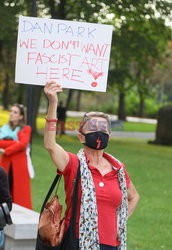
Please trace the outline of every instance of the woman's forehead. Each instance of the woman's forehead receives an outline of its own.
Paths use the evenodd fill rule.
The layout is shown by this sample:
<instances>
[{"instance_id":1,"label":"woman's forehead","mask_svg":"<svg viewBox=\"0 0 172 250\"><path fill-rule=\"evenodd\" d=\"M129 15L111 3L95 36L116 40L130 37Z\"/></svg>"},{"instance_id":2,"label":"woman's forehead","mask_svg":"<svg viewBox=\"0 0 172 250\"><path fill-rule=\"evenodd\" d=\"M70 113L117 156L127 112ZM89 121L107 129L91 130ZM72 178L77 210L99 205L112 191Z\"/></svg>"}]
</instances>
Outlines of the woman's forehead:
<instances>
[{"instance_id":1,"label":"woman's forehead","mask_svg":"<svg viewBox=\"0 0 172 250\"><path fill-rule=\"evenodd\" d=\"M100 117L91 117L91 118L87 120L84 126L86 131L92 131L103 130L109 132L109 123L106 118Z\"/></svg>"},{"instance_id":2,"label":"woman's forehead","mask_svg":"<svg viewBox=\"0 0 172 250\"><path fill-rule=\"evenodd\" d=\"M14 111L19 112L20 111L18 107L16 106L12 106L11 109L11 111Z\"/></svg>"},{"instance_id":3,"label":"woman's forehead","mask_svg":"<svg viewBox=\"0 0 172 250\"><path fill-rule=\"evenodd\" d=\"M92 118L91 116L89 120L97 122L100 121L107 121L107 119L103 117L92 116Z\"/></svg>"}]
</instances>

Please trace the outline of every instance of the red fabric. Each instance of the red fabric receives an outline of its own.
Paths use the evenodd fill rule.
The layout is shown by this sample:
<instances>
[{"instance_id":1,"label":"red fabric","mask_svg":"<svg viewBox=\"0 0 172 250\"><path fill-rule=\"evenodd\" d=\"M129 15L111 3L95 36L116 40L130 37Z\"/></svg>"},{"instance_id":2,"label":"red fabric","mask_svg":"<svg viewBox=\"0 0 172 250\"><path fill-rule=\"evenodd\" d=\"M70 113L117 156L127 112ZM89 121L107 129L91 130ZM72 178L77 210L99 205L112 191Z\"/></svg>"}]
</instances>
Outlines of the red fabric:
<instances>
[{"instance_id":1,"label":"red fabric","mask_svg":"<svg viewBox=\"0 0 172 250\"><path fill-rule=\"evenodd\" d=\"M12 190L11 191L12 201L17 204L23 206L27 208L32 209L31 194L30 179L28 171L27 163L26 150L27 144L29 143L31 134L31 127L29 126L25 126L24 128L19 130L18 135L18 141L10 140L0 140L0 148L1 148L5 149L5 153L2 156L0 160L0 166L2 166L6 171L8 175L8 173L11 165L12 168L13 180Z\"/></svg>"},{"instance_id":2,"label":"red fabric","mask_svg":"<svg viewBox=\"0 0 172 250\"><path fill-rule=\"evenodd\" d=\"M117 239L117 225L116 208L121 204L122 194L119 185L117 173L117 170L113 170L106 175L102 176L98 169L94 167L89 165L89 161L87 158L87 162L92 174L94 183L95 185L97 201L98 217L98 221L99 243L108 245L115 246L119 245L120 243ZM78 157L74 154L69 153L69 162L66 167L63 173L59 171L56 172L59 174L63 174L65 182L64 181L66 196L66 205L71 197L71 190L73 190L73 185L76 175L79 163ZM76 226L77 238L79 238L79 216L81 196L81 185L79 181L78 207L76 222ZM104 157L115 167L119 169L120 165L104 152ZM127 172L124 167L127 185L128 189L130 182L129 176ZM70 219L71 210L70 208L66 221L66 229ZM104 183L104 187L100 187L99 185L100 181Z\"/></svg>"}]
</instances>

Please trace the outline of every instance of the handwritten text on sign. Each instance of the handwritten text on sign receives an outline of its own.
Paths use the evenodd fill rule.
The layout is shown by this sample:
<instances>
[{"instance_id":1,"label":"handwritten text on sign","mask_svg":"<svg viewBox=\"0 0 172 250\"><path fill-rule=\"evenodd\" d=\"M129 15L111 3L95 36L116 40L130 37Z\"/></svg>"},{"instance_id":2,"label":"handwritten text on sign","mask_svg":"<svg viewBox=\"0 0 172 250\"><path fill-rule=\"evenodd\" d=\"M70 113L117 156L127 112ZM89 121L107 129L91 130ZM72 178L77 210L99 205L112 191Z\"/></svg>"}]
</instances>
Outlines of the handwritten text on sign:
<instances>
[{"instance_id":1,"label":"handwritten text on sign","mask_svg":"<svg viewBox=\"0 0 172 250\"><path fill-rule=\"evenodd\" d=\"M80 89L96 91L106 91L111 42L112 32L112 26L108 25L95 24L91 23L66 21L41 18L26 17L20 16L19 23L18 38L16 64L16 77L15 81L18 83L22 83L38 85L44 85L46 81L51 80L56 81L66 88Z\"/></svg>"}]
</instances>

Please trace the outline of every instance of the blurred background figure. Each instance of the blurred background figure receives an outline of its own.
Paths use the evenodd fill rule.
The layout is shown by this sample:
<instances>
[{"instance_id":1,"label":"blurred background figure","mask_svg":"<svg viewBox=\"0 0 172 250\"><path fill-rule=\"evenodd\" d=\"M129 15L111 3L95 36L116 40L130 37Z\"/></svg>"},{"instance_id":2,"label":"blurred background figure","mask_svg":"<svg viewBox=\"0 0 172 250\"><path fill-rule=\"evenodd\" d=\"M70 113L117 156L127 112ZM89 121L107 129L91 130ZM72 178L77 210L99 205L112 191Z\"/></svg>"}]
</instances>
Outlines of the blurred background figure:
<instances>
[{"instance_id":1,"label":"blurred background figure","mask_svg":"<svg viewBox=\"0 0 172 250\"><path fill-rule=\"evenodd\" d=\"M31 127L26 125L26 119L24 105L14 104L11 108L9 122L0 129L0 154L1 156L0 161L0 165L4 168L8 175L9 180L10 192L12 197L12 201L17 204L23 206L32 210L30 178L28 167L28 163L26 151L30 140L31 134Z\"/></svg>"},{"instance_id":2,"label":"blurred background figure","mask_svg":"<svg viewBox=\"0 0 172 250\"><path fill-rule=\"evenodd\" d=\"M64 134L65 134L65 125L66 113L66 109L63 105L63 103L61 100L57 109L57 119L58 117L57 126L57 132L58 134L58 130L61 135Z\"/></svg>"},{"instance_id":3,"label":"blurred background figure","mask_svg":"<svg viewBox=\"0 0 172 250\"><path fill-rule=\"evenodd\" d=\"M2 204L4 203L8 204L7 205L10 212L12 208L12 202L9 191L9 188L7 175L5 171L1 166L0 169L0 208ZM4 225L3 223L4 219L4 215L1 209L0 218L0 248L1 250L4 244L4 229L3 231Z\"/></svg>"}]
</instances>

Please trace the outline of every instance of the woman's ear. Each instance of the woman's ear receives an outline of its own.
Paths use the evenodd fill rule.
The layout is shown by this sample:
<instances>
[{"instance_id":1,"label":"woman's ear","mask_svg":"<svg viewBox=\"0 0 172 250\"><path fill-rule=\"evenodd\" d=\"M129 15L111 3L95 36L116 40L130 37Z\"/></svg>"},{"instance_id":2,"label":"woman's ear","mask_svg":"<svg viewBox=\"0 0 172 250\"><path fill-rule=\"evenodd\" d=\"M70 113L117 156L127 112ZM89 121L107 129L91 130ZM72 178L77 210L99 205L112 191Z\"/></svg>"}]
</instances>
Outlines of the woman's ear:
<instances>
[{"instance_id":1,"label":"woman's ear","mask_svg":"<svg viewBox=\"0 0 172 250\"><path fill-rule=\"evenodd\" d=\"M78 131L77 136L81 143L85 143L85 136L79 132Z\"/></svg>"}]
</instances>

